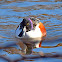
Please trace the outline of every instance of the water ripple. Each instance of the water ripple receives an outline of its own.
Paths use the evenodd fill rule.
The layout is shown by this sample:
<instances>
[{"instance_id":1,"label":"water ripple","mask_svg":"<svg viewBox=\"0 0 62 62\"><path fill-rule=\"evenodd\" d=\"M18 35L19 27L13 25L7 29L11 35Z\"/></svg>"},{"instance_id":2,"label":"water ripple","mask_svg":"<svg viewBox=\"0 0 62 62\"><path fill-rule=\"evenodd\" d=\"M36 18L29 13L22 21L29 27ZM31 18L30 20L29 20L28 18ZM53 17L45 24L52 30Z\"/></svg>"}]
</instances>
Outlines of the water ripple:
<instances>
[{"instance_id":1,"label":"water ripple","mask_svg":"<svg viewBox=\"0 0 62 62\"><path fill-rule=\"evenodd\" d=\"M26 44L24 43L18 43L21 44L22 45L18 45L17 41L18 42L21 40L15 38L15 30L18 25L22 20L24 17L28 17L31 16L39 18L40 20L44 25L47 31L47 35L45 39L45 41L44 39L41 45L41 48L35 48L34 46L33 51L33 55L35 55L41 51L45 54L46 54L46 57L51 57L51 56L54 58L50 58L53 59L51 62L54 61L55 60L61 61L62 62L62 58L59 54L58 57L57 59L56 59L54 55L58 53L62 54L62 4L61 0L12 0L14 1L10 0L4 0L6 1L2 0L4 1L1 0L0 3L0 53L1 53L0 55L3 55L3 57L6 56L10 58L11 60L13 56L14 58L12 59L16 60L14 59L18 57L19 59L19 54L23 55L23 53L21 53L21 49L27 46L23 44ZM29 61L31 60L25 60L25 59L22 61ZM32 60L31 61L36 61L36 59ZM44 62L46 58L42 60L44 61L42 62ZM49 60L51 60L48 58L48 61L50 62ZM32 47L28 48L31 49L31 48ZM19 46L24 46L22 47ZM30 53L29 51L28 53ZM49 54L50 56L48 56Z\"/></svg>"}]
</instances>

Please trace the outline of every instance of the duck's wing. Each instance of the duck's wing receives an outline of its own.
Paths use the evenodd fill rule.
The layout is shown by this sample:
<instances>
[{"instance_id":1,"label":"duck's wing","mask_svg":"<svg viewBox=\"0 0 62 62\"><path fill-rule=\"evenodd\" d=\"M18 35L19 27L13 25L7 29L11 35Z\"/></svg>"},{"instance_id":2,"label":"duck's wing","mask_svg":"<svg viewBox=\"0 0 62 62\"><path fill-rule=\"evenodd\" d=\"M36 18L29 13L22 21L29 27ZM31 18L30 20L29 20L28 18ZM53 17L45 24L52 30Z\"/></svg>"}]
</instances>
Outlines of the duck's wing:
<instances>
[{"instance_id":1,"label":"duck's wing","mask_svg":"<svg viewBox=\"0 0 62 62\"><path fill-rule=\"evenodd\" d=\"M22 37L24 32L23 33L23 29L21 29L21 31L18 36L21 37Z\"/></svg>"},{"instance_id":2,"label":"duck's wing","mask_svg":"<svg viewBox=\"0 0 62 62\"><path fill-rule=\"evenodd\" d=\"M16 37L22 37L24 32L22 26L18 25L18 27L16 29Z\"/></svg>"}]
</instances>

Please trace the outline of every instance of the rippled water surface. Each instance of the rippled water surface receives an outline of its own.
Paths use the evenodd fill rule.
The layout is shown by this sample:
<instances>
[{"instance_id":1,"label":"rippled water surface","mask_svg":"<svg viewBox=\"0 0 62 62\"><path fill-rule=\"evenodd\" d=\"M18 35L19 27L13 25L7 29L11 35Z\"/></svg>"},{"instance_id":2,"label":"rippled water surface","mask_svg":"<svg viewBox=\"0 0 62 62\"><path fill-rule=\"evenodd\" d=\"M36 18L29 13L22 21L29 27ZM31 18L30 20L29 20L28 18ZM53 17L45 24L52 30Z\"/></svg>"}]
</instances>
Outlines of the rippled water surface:
<instances>
[{"instance_id":1,"label":"rippled water surface","mask_svg":"<svg viewBox=\"0 0 62 62\"><path fill-rule=\"evenodd\" d=\"M14 62L19 62L17 61L22 62L62 62L62 1L60 0L0 0L0 62L6 62L10 61L9 62L13 61ZM24 50L26 46L24 43L20 42L20 39L15 38L15 32L16 28L20 22L21 22L24 17L30 17L28 16L32 17L36 17L40 19L40 20L44 25L46 29L47 33L47 35L44 41L42 41L41 46L41 48L33 48L31 44L31 48L28 44L27 46L28 46L27 52L25 51L21 51L22 48ZM26 56L25 55L27 54L30 54ZM25 52L26 54L24 54ZM44 57L41 57L42 56Z\"/></svg>"}]
</instances>

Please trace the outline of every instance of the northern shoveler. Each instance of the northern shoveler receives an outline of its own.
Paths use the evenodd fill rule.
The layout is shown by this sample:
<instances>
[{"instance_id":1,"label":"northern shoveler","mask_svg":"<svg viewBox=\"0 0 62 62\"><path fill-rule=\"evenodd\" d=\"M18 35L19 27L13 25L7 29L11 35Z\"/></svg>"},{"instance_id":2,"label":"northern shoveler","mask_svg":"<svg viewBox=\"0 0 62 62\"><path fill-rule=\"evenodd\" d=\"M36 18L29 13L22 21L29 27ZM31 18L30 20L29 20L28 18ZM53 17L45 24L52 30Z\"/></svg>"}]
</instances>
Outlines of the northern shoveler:
<instances>
[{"instance_id":1,"label":"northern shoveler","mask_svg":"<svg viewBox=\"0 0 62 62\"><path fill-rule=\"evenodd\" d=\"M42 24L38 18L31 17L29 18L24 18L20 24L18 26L16 30L16 37L21 38L35 38L42 37L46 35L46 30L43 24L43 22Z\"/></svg>"}]
</instances>

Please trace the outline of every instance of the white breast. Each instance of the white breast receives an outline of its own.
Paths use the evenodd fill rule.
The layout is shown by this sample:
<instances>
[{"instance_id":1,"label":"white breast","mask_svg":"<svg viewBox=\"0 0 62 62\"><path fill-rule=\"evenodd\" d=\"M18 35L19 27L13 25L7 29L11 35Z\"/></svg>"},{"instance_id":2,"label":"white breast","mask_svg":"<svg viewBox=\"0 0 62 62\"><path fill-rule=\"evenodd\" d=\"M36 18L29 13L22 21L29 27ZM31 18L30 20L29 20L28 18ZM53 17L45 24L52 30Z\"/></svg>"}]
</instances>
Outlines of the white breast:
<instances>
[{"instance_id":1,"label":"white breast","mask_svg":"<svg viewBox=\"0 0 62 62\"><path fill-rule=\"evenodd\" d=\"M36 30L32 30L30 31L25 33L25 37L34 38L41 37L42 35L42 34L39 27L38 28L38 24L35 29Z\"/></svg>"}]
</instances>

